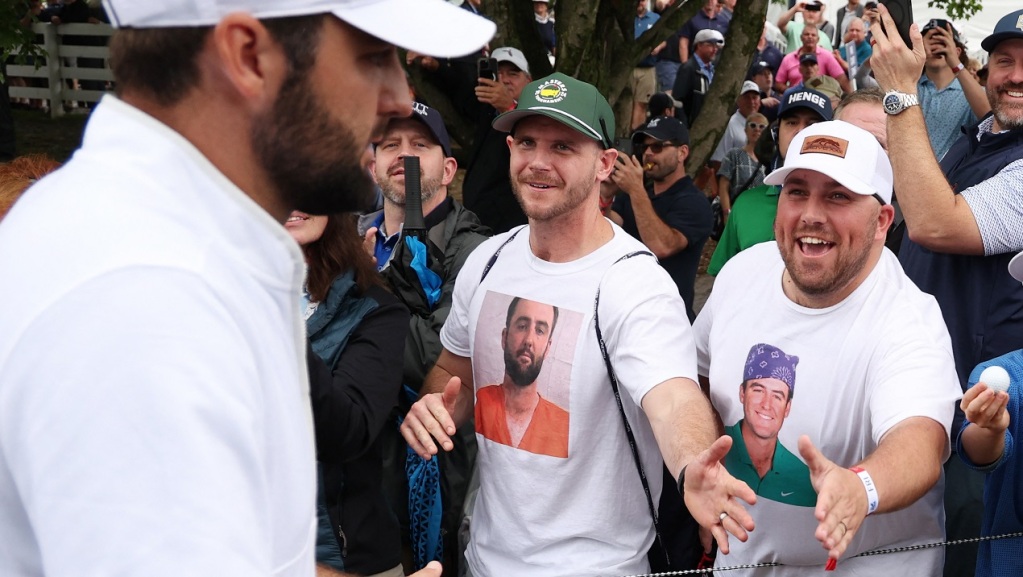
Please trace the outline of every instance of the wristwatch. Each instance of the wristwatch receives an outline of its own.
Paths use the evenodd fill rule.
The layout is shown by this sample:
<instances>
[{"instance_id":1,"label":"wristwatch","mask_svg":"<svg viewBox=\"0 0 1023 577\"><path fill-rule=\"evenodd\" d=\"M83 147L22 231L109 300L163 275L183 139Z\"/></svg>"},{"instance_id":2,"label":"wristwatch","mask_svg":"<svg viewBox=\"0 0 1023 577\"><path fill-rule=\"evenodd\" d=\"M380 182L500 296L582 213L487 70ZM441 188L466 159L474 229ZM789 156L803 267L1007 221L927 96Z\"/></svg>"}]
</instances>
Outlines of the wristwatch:
<instances>
[{"instance_id":1,"label":"wristwatch","mask_svg":"<svg viewBox=\"0 0 1023 577\"><path fill-rule=\"evenodd\" d=\"M890 115L895 115L899 114L909 107L919 105L919 101L916 95L904 93L892 90L887 92L884 96L883 103L884 111Z\"/></svg>"}]
</instances>

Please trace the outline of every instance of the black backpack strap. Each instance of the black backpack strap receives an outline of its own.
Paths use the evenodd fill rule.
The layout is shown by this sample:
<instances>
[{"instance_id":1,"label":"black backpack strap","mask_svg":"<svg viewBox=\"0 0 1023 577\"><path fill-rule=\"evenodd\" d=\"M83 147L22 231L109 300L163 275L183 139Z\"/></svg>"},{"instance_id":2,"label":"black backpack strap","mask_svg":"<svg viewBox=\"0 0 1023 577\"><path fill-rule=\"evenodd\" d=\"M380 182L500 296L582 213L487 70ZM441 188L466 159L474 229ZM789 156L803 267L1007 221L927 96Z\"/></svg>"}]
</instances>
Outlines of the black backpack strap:
<instances>
[{"instance_id":1,"label":"black backpack strap","mask_svg":"<svg viewBox=\"0 0 1023 577\"><path fill-rule=\"evenodd\" d=\"M643 467L633 431L625 412L619 388L618 380L607 351L607 347L600 328L599 315L600 286L598 286L594 302L594 321L597 340L614 394L615 398L628 440L634 461L643 487L651 516L653 520L656 538L665 554L665 559L670 568L671 563L666 545L662 538L658 523L657 508L653 502L646 473ZM636 256L645 255L655 257L652 253L644 250L629 253L616 260L611 267L620 262Z\"/></svg>"},{"instance_id":2,"label":"black backpack strap","mask_svg":"<svg viewBox=\"0 0 1023 577\"><path fill-rule=\"evenodd\" d=\"M481 275L480 284L485 280L491 269L496 262L502 250L527 226L525 224L514 231L498 248L488 261Z\"/></svg>"},{"instance_id":3,"label":"black backpack strap","mask_svg":"<svg viewBox=\"0 0 1023 577\"><path fill-rule=\"evenodd\" d=\"M734 199L731 199L734 207L734 203L737 199L744 191L748 189L759 173L763 163L758 160L757 165L754 170L753 173L746 182L745 184L740 187Z\"/></svg>"}]
</instances>

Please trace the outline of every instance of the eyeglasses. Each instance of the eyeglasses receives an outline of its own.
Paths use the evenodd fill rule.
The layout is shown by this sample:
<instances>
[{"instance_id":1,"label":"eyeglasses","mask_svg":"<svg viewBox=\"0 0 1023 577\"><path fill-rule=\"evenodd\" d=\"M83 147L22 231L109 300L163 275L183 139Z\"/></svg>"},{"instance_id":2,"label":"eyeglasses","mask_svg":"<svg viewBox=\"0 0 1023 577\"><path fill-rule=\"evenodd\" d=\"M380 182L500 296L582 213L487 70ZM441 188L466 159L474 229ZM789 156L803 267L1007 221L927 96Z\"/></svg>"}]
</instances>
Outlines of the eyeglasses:
<instances>
[{"instance_id":1,"label":"eyeglasses","mask_svg":"<svg viewBox=\"0 0 1023 577\"><path fill-rule=\"evenodd\" d=\"M669 142L655 142L643 146L645 149L650 151L654 154L660 154L665 147L676 147L681 146L675 143Z\"/></svg>"},{"instance_id":2,"label":"eyeglasses","mask_svg":"<svg viewBox=\"0 0 1023 577\"><path fill-rule=\"evenodd\" d=\"M762 124L754 122L748 122L746 127L752 129L757 130L761 130L766 129L768 125L766 124Z\"/></svg>"}]
</instances>

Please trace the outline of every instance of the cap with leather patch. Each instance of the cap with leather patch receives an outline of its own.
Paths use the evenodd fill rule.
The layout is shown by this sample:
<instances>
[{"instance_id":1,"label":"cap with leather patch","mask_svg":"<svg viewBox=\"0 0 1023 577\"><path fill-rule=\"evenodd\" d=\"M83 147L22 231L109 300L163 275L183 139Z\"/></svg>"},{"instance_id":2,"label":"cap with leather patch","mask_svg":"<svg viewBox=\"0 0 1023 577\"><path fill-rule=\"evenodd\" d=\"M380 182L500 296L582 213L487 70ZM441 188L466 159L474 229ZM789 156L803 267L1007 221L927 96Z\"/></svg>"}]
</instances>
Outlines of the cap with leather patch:
<instances>
[{"instance_id":1,"label":"cap with leather patch","mask_svg":"<svg viewBox=\"0 0 1023 577\"><path fill-rule=\"evenodd\" d=\"M858 127L844 121L830 121L814 124L800 131L790 143L784 166L774 171L765 178L764 182L773 185L784 185L787 177L795 170L810 170L824 174L852 192L862 195L875 196L885 204L891 204L893 189L893 174L891 164L887 155L873 135Z\"/></svg>"},{"instance_id":2,"label":"cap with leather patch","mask_svg":"<svg viewBox=\"0 0 1023 577\"><path fill-rule=\"evenodd\" d=\"M817 136L805 139L800 152L805 153L813 152L833 155L841 158L845 158L848 148L849 142L846 140L829 136Z\"/></svg>"}]
</instances>

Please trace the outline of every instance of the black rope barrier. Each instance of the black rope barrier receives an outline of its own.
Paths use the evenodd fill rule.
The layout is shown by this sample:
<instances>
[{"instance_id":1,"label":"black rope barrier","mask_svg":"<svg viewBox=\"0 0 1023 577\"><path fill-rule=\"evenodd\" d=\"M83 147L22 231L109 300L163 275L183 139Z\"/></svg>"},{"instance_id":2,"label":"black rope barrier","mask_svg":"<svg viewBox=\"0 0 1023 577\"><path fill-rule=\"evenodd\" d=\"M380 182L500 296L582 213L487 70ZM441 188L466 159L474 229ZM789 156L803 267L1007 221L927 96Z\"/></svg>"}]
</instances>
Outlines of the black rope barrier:
<instances>
[{"instance_id":1,"label":"black rope barrier","mask_svg":"<svg viewBox=\"0 0 1023 577\"><path fill-rule=\"evenodd\" d=\"M864 557L898 553L940 547L953 546L1005 539L1023 537L1023 531L998 535L962 539L951 541L945 541L883 549L873 550L861 553L849 558ZM667 572L631 575L626 577L671 577L689 575L700 575L746 569L752 569L776 567L784 567L784 564L773 562L761 562L763 563L746 564L711 568L684 570Z\"/></svg>"}]
</instances>

